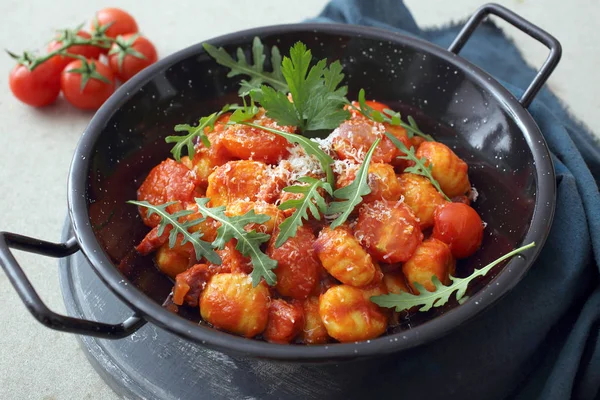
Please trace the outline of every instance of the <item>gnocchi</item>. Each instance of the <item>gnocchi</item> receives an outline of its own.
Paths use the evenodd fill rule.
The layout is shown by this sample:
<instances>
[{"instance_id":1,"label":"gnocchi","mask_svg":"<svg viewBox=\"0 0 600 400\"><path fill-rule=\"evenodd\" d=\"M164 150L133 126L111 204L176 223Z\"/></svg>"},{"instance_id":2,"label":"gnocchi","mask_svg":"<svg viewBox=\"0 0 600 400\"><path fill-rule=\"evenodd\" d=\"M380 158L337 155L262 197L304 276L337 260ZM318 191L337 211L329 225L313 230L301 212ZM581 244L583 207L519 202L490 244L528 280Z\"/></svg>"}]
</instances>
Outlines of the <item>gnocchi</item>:
<instances>
[{"instance_id":1,"label":"gnocchi","mask_svg":"<svg viewBox=\"0 0 600 400\"><path fill-rule=\"evenodd\" d=\"M144 207L139 210L142 222L152 229L135 248L142 255L154 254L155 266L174 281L172 301L175 306L198 310L203 321L215 328L245 337L261 339L271 343L317 345L333 342L351 342L374 339L397 325L404 314L378 307L370 298L387 294L418 294L419 287L434 291L433 275L447 285L456 268L455 258L470 256L481 244L483 226L475 210L463 203L470 188L467 164L442 143L428 141L388 122L375 122L351 107L350 118L339 125L326 140L314 141L332 158L333 190L347 187L354 182L370 147L379 138L366 174L367 193L361 195L343 223L331 225L338 216L323 210L303 216L291 235L283 223L296 215L298 201L291 207L278 207L284 202L303 199L300 177L305 176L325 182L327 175L320 161L299 146L272 132L239 123L228 123L230 113L223 114L205 134L212 145L207 148L198 140L194 155L182 157L179 162L169 158L152 169L138 190L138 200L157 205L172 202L166 212L189 211L176 222L183 224L198 221L184 228L197 238L213 245L220 260L197 259L192 243L182 244L183 235L179 233L172 248L169 237L176 224L161 224L160 215L149 215ZM220 240L219 229L229 229L225 221L202 217L195 197L209 198L208 207L220 207L228 218L243 216L250 211L268 217L243 225L241 232L264 236L259 249L277 265L272 270L276 280L269 287L264 279L252 283L253 261L235 239ZM296 127L280 125L261 109L248 122L282 131L286 134L298 134ZM426 177L411 169L422 157L442 192ZM326 205L339 200L336 193L321 185L317 190ZM415 147L417 159L411 158L395 146L386 133L398 139L408 148ZM461 229L463 219L456 210L470 217L469 229ZM385 113L387 105L370 101L370 107ZM282 244L278 240L286 228L287 233ZM408 315L416 310L403 310ZM296 185L295 189L282 189Z\"/></svg>"}]
</instances>

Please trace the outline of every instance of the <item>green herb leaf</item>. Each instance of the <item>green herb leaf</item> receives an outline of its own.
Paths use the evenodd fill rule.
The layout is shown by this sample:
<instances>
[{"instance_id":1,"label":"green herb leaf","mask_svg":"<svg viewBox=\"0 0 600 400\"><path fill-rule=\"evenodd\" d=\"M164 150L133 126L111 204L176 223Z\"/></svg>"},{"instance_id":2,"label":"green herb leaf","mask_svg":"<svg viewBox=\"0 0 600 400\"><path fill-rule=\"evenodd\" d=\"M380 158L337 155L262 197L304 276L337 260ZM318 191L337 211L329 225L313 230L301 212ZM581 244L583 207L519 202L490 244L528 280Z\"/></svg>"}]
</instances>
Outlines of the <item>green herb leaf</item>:
<instances>
[{"instance_id":1,"label":"green herb leaf","mask_svg":"<svg viewBox=\"0 0 600 400\"><path fill-rule=\"evenodd\" d=\"M232 239L236 239L237 243L236 248L242 255L250 257L253 265L253 270L251 274L253 286L257 286L263 277L269 286L275 285L276 281L276 277L273 271L277 266L277 262L262 252L260 245L268 241L270 237L270 235L254 231L247 232L244 228L248 223L263 223L270 219L269 215L255 214L254 210L249 211L243 215L230 217L226 216L224 206L214 208L210 208L206 206L210 199L206 198L196 198L195 200L202 215L212 218L220 222L221 224L217 231L217 236L212 245L217 248L222 249Z\"/></svg>"},{"instance_id":2,"label":"green herb leaf","mask_svg":"<svg viewBox=\"0 0 600 400\"><path fill-rule=\"evenodd\" d=\"M298 185L286 187L282 191L303 194L303 198L288 200L277 207L282 210L295 208L294 213L283 221L279 227L280 231L275 244L276 248L280 247L288 238L296 236L298 227L303 225L302 219L308 220L308 210L310 210L315 219L320 220L320 212L325 213L327 208L325 200L317 189L322 188L332 196L333 190L330 184L321 180L312 177L306 176L298 179L300 182L308 184L302 186Z\"/></svg>"},{"instance_id":3,"label":"green herb leaf","mask_svg":"<svg viewBox=\"0 0 600 400\"><path fill-rule=\"evenodd\" d=\"M276 120L283 125L297 126L302 132L336 128L340 123L349 118L350 114L344 107L346 102L347 86L338 87L344 76L341 65L338 60L327 67L327 59L322 59L311 67L312 54L303 43L298 42L290 50L290 56L283 59L282 64L282 73L288 86L292 99L290 100L285 92L277 91L263 85L260 89L251 92L252 96L265 108L267 116Z\"/></svg>"},{"instance_id":4,"label":"green herb leaf","mask_svg":"<svg viewBox=\"0 0 600 400\"><path fill-rule=\"evenodd\" d=\"M398 311L407 310L413 307L420 306L419 311L427 311L434 307L439 307L447 303L454 292L456 292L455 298L460 302L465 294L469 284L474 278L485 275L495 266L501 262L515 255L535 246L535 242L518 248L506 254L482 268L474 271L471 275L465 278L458 278L450 276L452 283L448 286L444 286L434 274L431 278L437 290L429 292L421 285L414 283L415 288L419 291L419 295L415 295L405 292L398 294L390 294L371 297L371 301L382 307L389 308L394 308Z\"/></svg>"},{"instance_id":5,"label":"green herb leaf","mask_svg":"<svg viewBox=\"0 0 600 400\"><path fill-rule=\"evenodd\" d=\"M273 72L268 72L264 71L264 62L266 57L264 53L264 46L259 38L255 37L253 41L252 52L254 64L249 64L242 48L237 48L237 61L232 58L223 47L217 48L207 43L203 44L204 49L217 63L231 69L227 76L232 77L239 75L246 75L250 77L249 81L243 79L239 92L242 96L247 95L251 90L260 88L263 83L271 86L274 88L287 92L288 88L281 71L281 55L277 47L273 46L271 50L271 63L273 67Z\"/></svg>"},{"instance_id":6,"label":"green herb leaf","mask_svg":"<svg viewBox=\"0 0 600 400\"><path fill-rule=\"evenodd\" d=\"M187 216L195 212L192 210L182 210L171 214L166 209L171 205L176 203L175 201L169 202L159 205L153 205L146 201L128 201L127 203L147 208L148 212L148 217L156 213L161 219L158 228L158 235L161 236L166 228L169 224L172 228L169 234L169 247L173 248L175 246L178 234L182 235L182 245L188 242L193 244L197 261L204 257L210 262L216 264L221 264L221 259L217 253L213 250L211 243L200 239L203 234L199 231L191 233L187 229L204 221L206 217L183 222L179 222L179 218Z\"/></svg>"},{"instance_id":7,"label":"green herb leaf","mask_svg":"<svg viewBox=\"0 0 600 400\"><path fill-rule=\"evenodd\" d=\"M420 159L416 156L414 146L409 149L403 143L390 133L385 132L385 134L393 143L397 148L406 155L398 156L398 158L415 162L415 166L407 167L404 172L420 175L426 177L432 184L444 197L448 201L452 201L443 191L440 186L438 181L432 176L432 164L427 165L428 161L424 156Z\"/></svg>"},{"instance_id":8,"label":"green herb leaf","mask_svg":"<svg viewBox=\"0 0 600 400\"><path fill-rule=\"evenodd\" d=\"M260 103L262 107L266 110L266 116L275 120L282 126L300 126L302 120L292 102L290 102L287 96L284 92L274 90L273 88L263 85L260 90L254 90L250 92L253 99Z\"/></svg>"},{"instance_id":9,"label":"green herb leaf","mask_svg":"<svg viewBox=\"0 0 600 400\"><path fill-rule=\"evenodd\" d=\"M383 113L370 107L366 102L364 89L360 89L358 96L358 101L361 109L351 105L351 107L366 117L376 122L385 123L396 126L400 126L406 129L408 137L411 138L415 135L419 136L428 141L434 141L433 137L422 132L419 128L414 119L410 116L406 117L409 123L407 124L402 121L400 113L386 108Z\"/></svg>"},{"instance_id":10,"label":"green herb leaf","mask_svg":"<svg viewBox=\"0 0 600 400\"><path fill-rule=\"evenodd\" d=\"M195 153L194 148L194 141L196 137L199 137L205 147L210 147L210 142L204 129L208 127L208 132L210 132L214 129L214 125L220 116L224 113L229 111L233 106L225 105L222 110L201 118L197 126L192 126L188 124L179 124L174 127L175 132L188 132L188 135L173 135L165 138L165 143L176 143L171 152L175 160L180 161L182 156L182 150L187 146L187 152L190 158L193 159Z\"/></svg>"},{"instance_id":11,"label":"green herb leaf","mask_svg":"<svg viewBox=\"0 0 600 400\"><path fill-rule=\"evenodd\" d=\"M242 97L243 102L243 106L233 105L229 108L232 110L235 110L229 118L228 125L235 124L247 121L253 119L259 111L259 109L254 103L251 98L250 105L247 104L245 98Z\"/></svg>"},{"instance_id":12,"label":"green herb leaf","mask_svg":"<svg viewBox=\"0 0 600 400\"><path fill-rule=\"evenodd\" d=\"M264 130L278 135L283 137L291 143L298 144L303 148L305 152L309 155L315 156L320 163L322 169L326 174L327 183L333 188L335 185L335 178L331 166L334 162L334 160L318 146L318 144L303 136L302 135L290 133L276 129L262 126L254 123L242 122L245 125Z\"/></svg>"},{"instance_id":13,"label":"green herb leaf","mask_svg":"<svg viewBox=\"0 0 600 400\"><path fill-rule=\"evenodd\" d=\"M327 215L333 215L341 213L331 224L331 228L334 229L344 223L357 205L361 203L364 196L371 192L368 182L368 170L374 151L381 139L378 138L372 145L366 155L363 162L358 170L354 181L349 185L339 189L334 192L334 198L338 199L343 201L335 201L330 204L327 210Z\"/></svg>"}]
</instances>

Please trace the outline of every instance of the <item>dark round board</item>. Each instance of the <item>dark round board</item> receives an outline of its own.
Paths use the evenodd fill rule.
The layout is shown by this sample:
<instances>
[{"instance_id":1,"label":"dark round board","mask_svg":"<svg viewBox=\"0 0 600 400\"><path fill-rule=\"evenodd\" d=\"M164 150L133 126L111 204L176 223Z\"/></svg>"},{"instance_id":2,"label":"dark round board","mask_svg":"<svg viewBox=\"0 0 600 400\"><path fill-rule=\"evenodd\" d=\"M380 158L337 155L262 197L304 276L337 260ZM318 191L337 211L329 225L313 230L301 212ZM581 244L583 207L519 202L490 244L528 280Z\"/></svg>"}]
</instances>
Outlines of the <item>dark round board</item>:
<instances>
[{"instance_id":1,"label":"dark round board","mask_svg":"<svg viewBox=\"0 0 600 400\"><path fill-rule=\"evenodd\" d=\"M78 336L81 346L94 368L117 394L132 399L195 399L318 399L355 398L368 396L381 374L377 373L383 366L382 359L341 364L313 365L283 364L244 358L234 358L189 342L148 323L130 337L118 340L99 339L94 337ZM73 317L105 322L118 323L133 314L99 279L81 252L72 255L60 260L60 284L68 314ZM64 240L71 236L68 220L62 234Z\"/></svg>"}]
</instances>

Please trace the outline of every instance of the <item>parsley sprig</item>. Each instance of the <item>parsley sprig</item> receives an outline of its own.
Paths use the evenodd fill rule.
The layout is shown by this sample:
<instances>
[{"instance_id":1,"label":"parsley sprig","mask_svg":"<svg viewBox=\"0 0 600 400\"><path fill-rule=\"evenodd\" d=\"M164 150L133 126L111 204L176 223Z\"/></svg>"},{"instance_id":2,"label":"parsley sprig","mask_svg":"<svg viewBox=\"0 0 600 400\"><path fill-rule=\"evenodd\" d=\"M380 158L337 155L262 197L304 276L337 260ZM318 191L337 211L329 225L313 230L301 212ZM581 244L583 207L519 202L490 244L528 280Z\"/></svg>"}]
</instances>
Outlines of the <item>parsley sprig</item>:
<instances>
[{"instance_id":1,"label":"parsley sprig","mask_svg":"<svg viewBox=\"0 0 600 400\"><path fill-rule=\"evenodd\" d=\"M531 243L515 249L482 268L474 271L471 275L465 278L449 277L452 282L449 286L444 286L434 274L431 281L434 283L436 290L432 292L427 291L423 286L417 283L413 283L419 294L415 295L405 292L398 294L389 294L371 297L371 301L382 307L389 308L393 308L397 311L407 310L413 307L420 306L419 311L427 311L434 307L440 307L448 302L453 293L457 292L455 296L459 303L463 298L470 282L477 277L486 275L492 268L507 259L515 255L535 246L535 242Z\"/></svg>"},{"instance_id":2,"label":"parsley sprig","mask_svg":"<svg viewBox=\"0 0 600 400\"><path fill-rule=\"evenodd\" d=\"M242 215L230 217L224 214L225 206L210 208L206 206L210 199L206 198L196 198L195 200L199 210L202 214L215 220L221 223L217 231L217 238L211 243L215 248L222 249L230 240L235 239L237 240L236 248L242 255L250 257L253 267L251 275L253 286L257 286L263 277L268 285L275 285L276 281L276 277L273 271L277 266L277 262L269 257L260 249L260 245L266 242L270 239L270 235L255 231L257 230L247 231L244 229L246 225L253 223L263 223L270 219L269 215L259 214L255 214L253 209Z\"/></svg>"},{"instance_id":3,"label":"parsley sprig","mask_svg":"<svg viewBox=\"0 0 600 400\"><path fill-rule=\"evenodd\" d=\"M291 95L291 100L286 93L263 84L259 89L251 91L251 96L261 104L266 111L267 116L276 120L282 125L297 126L302 132L329 129L334 129L350 116L349 111L345 110L347 86L339 86L343 79L342 67L339 61L335 61L328 68L326 59L321 60L311 67L312 54L303 43L297 42L290 50L290 56L283 58L281 69Z\"/></svg>"},{"instance_id":4,"label":"parsley sprig","mask_svg":"<svg viewBox=\"0 0 600 400\"><path fill-rule=\"evenodd\" d=\"M322 188L332 196L333 190L330 184L319 179L307 176L298 178L298 181L307 185L297 185L285 187L282 191L293 193L303 194L302 198L288 200L279 205L278 209L285 210L295 208L294 213L283 221L279 227L280 231L275 244L276 248L280 247L288 238L295 237L298 227L303 225L303 220L308 220L308 209L316 220L321 220L320 212L325 213L327 210L327 204L318 189Z\"/></svg>"},{"instance_id":5,"label":"parsley sprig","mask_svg":"<svg viewBox=\"0 0 600 400\"><path fill-rule=\"evenodd\" d=\"M192 243L195 251L196 259L199 260L204 257L213 264L221 264L221 259L218 254L214 251L211 243L200 239L203 235L201 231L189 232L189 228L202 222L207 218L200 218L179 223L179 219L194 213L194 210L183 210L173 213L169 213L166 209L171 205L176 203L175 201L169 202L159 205L153 205L146 201L128 201L127 203L139 206L144 207L148 210L148 217L154 214L158 215L161 219L158 226L158 236L162 236L166 227L170 225L172 228L169 234L169 247L175 247L178 234L182 236L182 245L188 242Z\"/></svg>"},{"instance_id":6,"label":"parsley sprig","mask_svg":"<svg viewBox=\"0 0 600 400\"><path fill-rule=\"evenodd\" d=\"M397 157L406 160L412 161L416 164L407 168L403 171L405 172L423 176L427 178L438 191L448 201L452 201L443 191L440 186L438 181L432 176L432 166L425 157L419 158L416 156L414 146L408 149L404 143L388 132L384 133L404 155Z\"/></svg>"},{"instance_id":7,"label":"parsley sprig","mask_svg":"<svg viewBox=\"0 0 600 400\"><path fill-rule=\"evenodd\" d=\"M363 162L358 170L355 178L353 182L347 186L336 190L333 194L335 199L341 200L330 203L326 213L328 215L333 215L340 214L331 224L331 228L334 229L344 223L350 215L356 206L362 202L363 197L371 192L368 182L368 169L374 152L381 139L378 138L372 145L366 154Z\"/></svg>"},{"instance_id":8,"label":"parsley sprig","mask_svg":"<svg viewBox=\"0 0 600 400\"><path fill-rule=\"evenodd\" d=\"M245 75L250 77L250 80L242 80L239 92L241 96L247 95L250 91L260 88L262 84L267 84L278 90L287 92L288 87L281 70L282 60L279 49L275 45L271 49L271 64L273 68L273 72L268 72L264 70L264 64L266 57L264 53L264 46L259 38L255 37L253 41L252 50L252 55L254 64L249 64L242 48L237 48L237 60L233 59L223 47L218 48L207 43L203 44L204 49L218 63L231 69L227 76L232 77L239 75Z\"/></svg>"},{"instance_id":9,"label":"parsley sprig","mask_svg":"<svg viewBox=\"0 0 600 400\"><path fill-rule=\"evenodd\" d=\"M381 112L370 107L366 102L365 92L364 89L360 89L358 96L358 100L360 108L358 108L350 104L353 109L359 112L366 117L376 122L383 123L388 123L394 126L400 126L406 129L408 137L411 138L415 135L419 136L428 141L434 141L433 137L422 132L419 128L416 122L412 116L407 116L408 124L401 120L401 114L390 109L386 109Z\"/></svg>"},{"instance_id":10,"label":"parsley sprig","mask_svg":"<svg viewBox=\"0 0 600 400\"><path fill-rule=\"evenodd\" d=\"M176 143L171 152L175 160L180 161L182 156L182 150L187 147L187 153L192 160L195 154L194 145L195 138L199 138L205 147L210 147L211 145L206 133L212 131L216 122L221 115L231 110L232 106L227 104L218 112L213 113L208 116L201 117L197 126L192 126L188 124L179 124L174 127L174 132L187 132L187 135L173 135L165 138L165 143Z\"/></svg>"}]
</instances>

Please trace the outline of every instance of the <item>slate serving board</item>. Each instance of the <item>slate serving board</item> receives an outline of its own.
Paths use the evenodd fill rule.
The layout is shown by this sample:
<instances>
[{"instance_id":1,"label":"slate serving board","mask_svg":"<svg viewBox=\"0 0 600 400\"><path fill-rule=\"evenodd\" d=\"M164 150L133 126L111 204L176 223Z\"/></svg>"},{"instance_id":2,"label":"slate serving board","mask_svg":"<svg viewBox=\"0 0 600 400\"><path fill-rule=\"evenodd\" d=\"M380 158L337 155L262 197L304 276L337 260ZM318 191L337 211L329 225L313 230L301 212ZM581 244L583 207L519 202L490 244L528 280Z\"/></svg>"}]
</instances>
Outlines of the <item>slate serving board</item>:
<instances>
[{"instance_id":1,"label":"slate serving board","mask_svg":"<svg viewBox=\"0 0 600 400\"><path fill-rule=\"evenodd\" d=\"M382 376L379 372L386 364L380 359L340 364L316 365L306 365L275 363L246 358L234 358L219 352L207 349L182 339L149 323L129 337L118 340L111 340L77 336L82 348L91 364L108 385L119 395L131 399L173 400L196 399L345 399L368 396ZM60 260L60 284L67 311L70 316L111 323L121 322L132 313L99 279L80 251L71 256ZM68 220L63 230L63 241L72 236Z\"/></svg>"}]
</instances>

